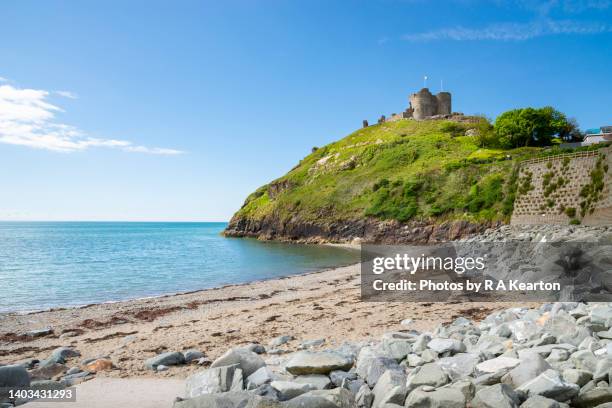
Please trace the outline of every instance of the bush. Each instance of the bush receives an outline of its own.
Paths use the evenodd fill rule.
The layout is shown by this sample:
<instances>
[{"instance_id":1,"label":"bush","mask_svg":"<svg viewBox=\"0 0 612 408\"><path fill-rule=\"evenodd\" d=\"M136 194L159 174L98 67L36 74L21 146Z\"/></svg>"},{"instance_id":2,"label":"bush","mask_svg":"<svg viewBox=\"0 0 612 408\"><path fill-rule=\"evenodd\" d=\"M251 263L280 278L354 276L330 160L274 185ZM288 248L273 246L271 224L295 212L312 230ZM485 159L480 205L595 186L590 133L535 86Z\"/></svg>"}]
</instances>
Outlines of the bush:
<instances>
[{"instance_id":1,"label":"bush","mask_svg":"<svg viewBox=\"0 0 612 408\"><path fill-rule=\"evenodd\" d=\"M566 207L564 211L566 215L570 218L574 218L576 214L576 208L572 207Z\"/></svg>"},{"instance_id":2,"label":"bush","mask_svg":"<svg viewBox=\"0 0 612 408\"><path fill-rule=\"evenodd\" d=\"M441 126L440 128L442 132L449 133L453 137L461 136L464 135L465 131L465 126L459 123L455 122L444 122Z\"/></svg>"},{"instance_id":3,"label":"bush","mask_svg":"<svg viewBox=\"0 0 612 408\"><path fill-rule=\"evenodd\" d=\"M477 213L482 209L491 207L496 203L501 201L503 197L502 186L503 188L503 177L497 173L483 178L479 183L472 186L468 195L467 204L467 209L473 213Z\"/></svg>"},{"instance_id":4,"label":"bush","mask_svg":"<svg viewBox=\"0 0 612 408\"><path fill-rule=\"evenodd\" d=\"M385 219L396 219L400 221L407 221L412 218L418 213L417 192L420 187L420 183L411 181L403 182L398 180L391 183L387 180L383 179L385 182L375 190L375 194L372 205L366 211L366 216L373 216Z\"/></svg>"}]
</instances>

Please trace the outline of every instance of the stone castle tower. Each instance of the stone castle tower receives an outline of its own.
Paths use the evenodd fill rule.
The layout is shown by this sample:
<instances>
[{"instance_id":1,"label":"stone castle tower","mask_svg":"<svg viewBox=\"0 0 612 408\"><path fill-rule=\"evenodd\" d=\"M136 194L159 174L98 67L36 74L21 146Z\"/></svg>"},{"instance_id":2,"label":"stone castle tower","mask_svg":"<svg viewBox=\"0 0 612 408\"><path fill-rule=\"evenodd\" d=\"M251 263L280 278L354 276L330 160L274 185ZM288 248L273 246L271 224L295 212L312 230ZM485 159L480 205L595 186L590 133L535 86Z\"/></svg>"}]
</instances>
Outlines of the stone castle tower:
<instances>
[{"instance_id":1,"label":"stone castle tower","mask_svg":"<svg viewBox=\"0 0 612 408\"><path fill-rule=\"evenodd\" d=\"M412 112L412 117L417 120L425 119L425 118L437 115L450 115L452 111L451 98L451 94L448 92L441 92L436 95L433 95L428 88L423 88L418 92L411 95L409 99Z\"/></svg>"},{"instance_id":2,"label":"stone castle tower","mask_svg":"<svg viewBox=\"0 0 612 408\"><path fill-rule=\"evenodd\" d=\"M418 92L409 96L409 107L399 114L393 113L388 117L382 115L378 120L378 124L405 119L409 119L422 120L434 117L437 118L444 118L452 115L451 93L447 92L441 92L434 96L428 88L424 88ZM369 126L368 120L363 120L362 125L365 128ZM453 115L464 115L461 113L456 113Z\"/></svg>"}]
</instances>

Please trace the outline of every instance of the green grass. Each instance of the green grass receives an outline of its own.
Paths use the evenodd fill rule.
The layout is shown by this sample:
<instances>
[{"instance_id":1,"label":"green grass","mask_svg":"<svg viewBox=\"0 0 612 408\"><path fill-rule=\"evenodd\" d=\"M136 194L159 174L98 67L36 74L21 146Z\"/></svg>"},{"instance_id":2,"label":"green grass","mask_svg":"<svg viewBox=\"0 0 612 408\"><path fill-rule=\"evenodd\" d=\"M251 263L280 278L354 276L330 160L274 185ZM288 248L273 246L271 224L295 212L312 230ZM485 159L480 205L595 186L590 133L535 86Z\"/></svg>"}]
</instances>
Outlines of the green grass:
<instances>
[{"instance_id":1,"label":"green grass","mask_svg":"<svg viewBox=\"0 0 612 408\"><path fill-rule=\"evenodd\" d=\"M268 187L264 186L249 196L236 216L254 219L273 217L282 220L297 220L318 223L357 219L368 216L380 219L413 220L447 220L451 219L484 220L507 220L511 213L517 187L516 164L523 159L533 157L541 152L541 148L523 148L508 150L479 148L474 137L462 136L471 125L445 121L422 121L402 120L361 129L338 141L315 150L285 175L271 183L289 182L289 188L272 198L267 193Z\"/></svg>"}]
</instances>

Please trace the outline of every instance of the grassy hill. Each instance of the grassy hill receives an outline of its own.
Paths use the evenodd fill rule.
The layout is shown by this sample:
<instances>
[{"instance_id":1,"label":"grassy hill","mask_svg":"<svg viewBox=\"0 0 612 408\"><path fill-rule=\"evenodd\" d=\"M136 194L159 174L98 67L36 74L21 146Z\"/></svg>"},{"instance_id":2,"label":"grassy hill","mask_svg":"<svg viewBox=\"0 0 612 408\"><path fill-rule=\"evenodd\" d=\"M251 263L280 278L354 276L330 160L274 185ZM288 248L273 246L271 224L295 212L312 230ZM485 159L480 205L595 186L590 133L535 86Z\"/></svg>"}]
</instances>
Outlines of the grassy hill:
<instances>
[{"instance_id":1,"label":"grassy hill","mask_svg":"<svg viewBox=\"0 0 612 408\"><path fill-rule=\"evenodd\" d=\"M303 239L313 236L331 240L349 239L360 235L359 228L351 228L357 222L363 228L365 220L370 225L392 221L396 224L435 225L450 221L465 221L471 223L507 222L512 212L517 184L517 164L520 160L539 154L542 149L533 147L504 150L478 148L476 136L465 136L478 124L443 120L418 121L401 120L372 126L357 131L340 140L313 151L285 175L258 189L247 198L243 206L233 217L226 231L227 235L280 239ZM346 230L345 234L337 231Z\"/></svg>"}]
</instances>

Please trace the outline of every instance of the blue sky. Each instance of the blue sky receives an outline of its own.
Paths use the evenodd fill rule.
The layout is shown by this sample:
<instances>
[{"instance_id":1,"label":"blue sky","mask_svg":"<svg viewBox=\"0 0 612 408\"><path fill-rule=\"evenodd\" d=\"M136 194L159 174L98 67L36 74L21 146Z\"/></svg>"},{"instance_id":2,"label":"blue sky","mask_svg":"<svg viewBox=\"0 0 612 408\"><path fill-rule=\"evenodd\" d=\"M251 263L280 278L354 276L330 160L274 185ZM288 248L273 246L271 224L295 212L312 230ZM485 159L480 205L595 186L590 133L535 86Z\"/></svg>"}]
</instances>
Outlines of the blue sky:
<instances>
[{"instance_id":1,"label":"blue sky","mask_svg":"<svg viewBox=\"0 0 612 408\"><path fill-rule=\"evenodd\" d=\"M362 118L374 121L380 114L403 111L409 94L422 86L425 74L433 91L438 91L440 80L453 95L454 110L491 116L515 107L553 105L578 120L583 129L611 123L612 0L500 1L456 0L452 1L384 0L375 1L289 0L243 1L106 1L102 2L21 0L0 2L0 220L228 220L249 192L288 171L314 147L342 138L360 126Z\"/></svg>"}]
</instances>

